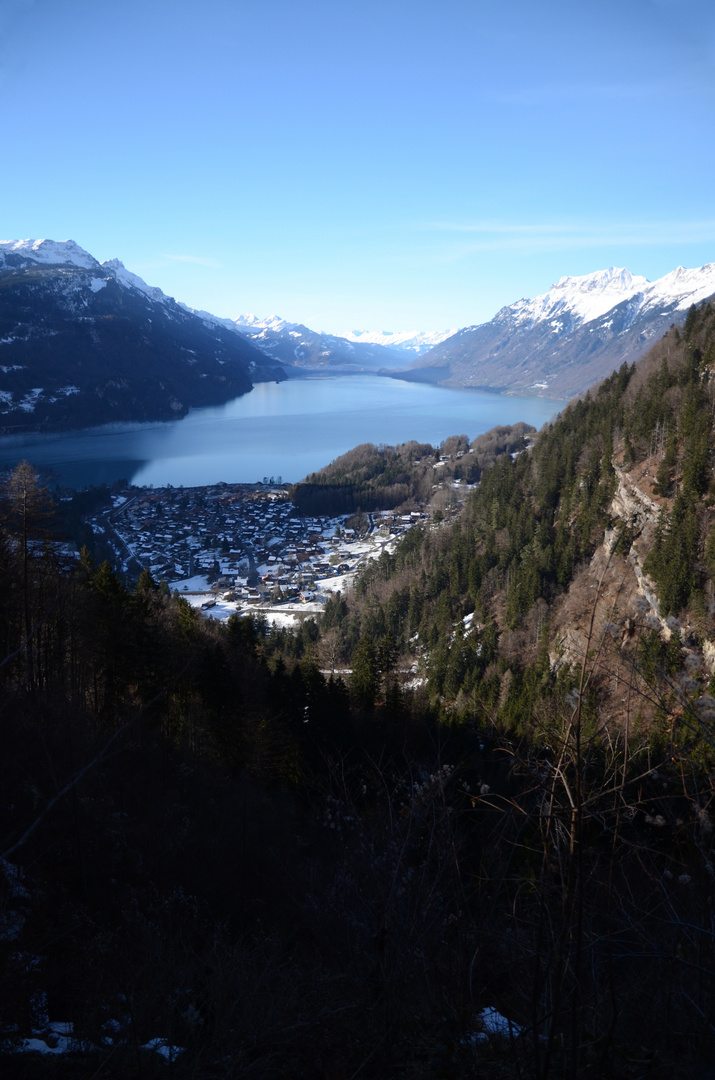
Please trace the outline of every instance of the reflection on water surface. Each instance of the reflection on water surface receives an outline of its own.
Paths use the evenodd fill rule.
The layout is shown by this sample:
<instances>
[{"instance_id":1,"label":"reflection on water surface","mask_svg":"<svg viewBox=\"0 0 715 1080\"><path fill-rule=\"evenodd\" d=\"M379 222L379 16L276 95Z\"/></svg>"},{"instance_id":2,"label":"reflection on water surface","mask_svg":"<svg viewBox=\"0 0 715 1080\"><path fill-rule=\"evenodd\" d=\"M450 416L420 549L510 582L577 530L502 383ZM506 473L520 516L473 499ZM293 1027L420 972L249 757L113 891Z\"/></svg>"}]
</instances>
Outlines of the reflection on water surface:
<instances>
[{"instance_id":1,"label":"reflection on water surface","mask_svg":"<svg viewBox=\"0 0 715 1080\"><path fill-rule=\"evenodd\" d=\"M344 376L260 384L250 393L223 406L192 411L182 420L156 424L114 425L74 432L40 436L14 436L0 439L0 466L13 465L24 457L38 467L55 469L59 483L77 487L125 478L137 485L204 485L220 482L254 482L271 475L293 483L362 442L393 444L413 439L438 445L450 434L466 434L471 438L496 425L523 420L539 428L563 406L563 402L448 389L373 376Z\"/></svg>"}]
</instances>

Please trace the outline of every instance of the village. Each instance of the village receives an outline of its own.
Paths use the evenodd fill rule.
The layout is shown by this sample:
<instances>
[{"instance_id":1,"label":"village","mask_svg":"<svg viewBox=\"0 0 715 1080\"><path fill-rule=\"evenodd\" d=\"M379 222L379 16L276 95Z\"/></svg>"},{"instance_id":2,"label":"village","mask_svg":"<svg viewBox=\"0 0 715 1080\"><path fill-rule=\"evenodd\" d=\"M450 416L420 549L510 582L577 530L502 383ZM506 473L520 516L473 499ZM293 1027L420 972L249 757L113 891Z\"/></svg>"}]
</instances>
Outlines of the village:
<instances>
[{"instance_id":1,"label":"village","mask_svg":"<svg viewBox=\"0 0 715 1080\"><path fill-rule=\"evenodd\" d=\"M221 484L192 488L132 488L114 496L112 508L88 520L94 532L113 553L116 566L126 576L135 578L146 566L156 582L164 581L208 617L226 620L233 612L262 614L272 623L287 628L320 611L331 592L348 589L356 572L369 560L390 549L407 529L431 516L421 509L402 514L386 510L363 515L358 523L347 517L302 517L296 512L286 487L268 478L259 484Z\"/></svg>"}]
</instances>

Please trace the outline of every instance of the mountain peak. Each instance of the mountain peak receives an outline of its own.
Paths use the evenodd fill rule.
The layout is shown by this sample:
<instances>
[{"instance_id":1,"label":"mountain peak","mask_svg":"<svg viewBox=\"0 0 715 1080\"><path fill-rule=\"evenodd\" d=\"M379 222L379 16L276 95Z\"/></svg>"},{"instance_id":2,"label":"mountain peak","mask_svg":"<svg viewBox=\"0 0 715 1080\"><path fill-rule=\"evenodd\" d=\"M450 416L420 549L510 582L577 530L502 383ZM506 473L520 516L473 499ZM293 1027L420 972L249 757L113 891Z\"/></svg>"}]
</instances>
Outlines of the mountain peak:
<instances>
[{"instance_id":1,"label":"mountain peak","mask_svg":"<svg viewBox=\"0 0 715 1080\"><path fill-rule=\"evenodd\" d=\"M440 331L395 331L381 330L377 331L359 330L350 330L339 335L349 341L370 344L378 344L388 348L409 354L421 355L437 344L456 333L456 328Z\"/></svg>"},{"instance_id":2,"label":"mountain peak","mask_svg":"<svg viewBox=\"0 0 715 1080\"><path fill-rule=\"evenodd\" d=\"M629 291L637 284L647 283L647 279L640 277L636 277L626 268L611 267L582 276L562 276L556 283L551 286L551 291L555 289L566 289L580 291L595 291L613 288Z\"/></svg>"},{"instance_id":3,"label":"mountain peak","mask_svg":"<svg viewBox=\"0 0 715 1080\"><path fill-rule=\"evenodd\" d=\"M99 262L73 240L57 241L46 239L5 240L0 243L0 263L10 262L16 265L28 262L32 262L44 265L73 265L83 269L94 269L100 266Z\"/></svg>"},{"instance_id":4,"label":"mountain peak","mask_svg":"<svg viewBox=\"0 0 715 1080\"><path fill-rule=\"evenodd\" d=\"M548 292L532 299L523 299L501 311L505 317L516 318L519 323L533 323L554 320L554 329L560 330L564 327L555 325L566 321L571 326L581 325L601 316L619 303L643 291L650 284L645 277L634 275L626 268L610 267L587 275L571 277L565 275L552 285Z\"/></svg>"},{"instance_id":5,"label":"mountain peak","mask_svg":"<svg viewBox=\"0 0 715 1080\"><path fill-rule=\"evenodd\" d=\"M679 267L653 282L622 267L613 266L579 277L561 277L547 292L532 299L523 299L501 309L489 323L469 327L430 351L419 366L422 372L434 371L432 379L421 375L421 381L432 381L453 386L491 387L512 392L538 392L558 398L582 392L626 361L630 363L691 306L715 296L715 262L691 269Z\"/></svg>"},{"instance_id":6,"label":"mountain peak","mask_svg":"<svg viewBox=\"0 0 715 1080\"><path fill-rule=\"evenodd\" d=\"M292 328L297 325L286 321L276 314L270 315L264 318L259 318L254 313L240 315L232 321L240 328L261 329L268 329L276 331Z\"/></svg>"}]
</instances>

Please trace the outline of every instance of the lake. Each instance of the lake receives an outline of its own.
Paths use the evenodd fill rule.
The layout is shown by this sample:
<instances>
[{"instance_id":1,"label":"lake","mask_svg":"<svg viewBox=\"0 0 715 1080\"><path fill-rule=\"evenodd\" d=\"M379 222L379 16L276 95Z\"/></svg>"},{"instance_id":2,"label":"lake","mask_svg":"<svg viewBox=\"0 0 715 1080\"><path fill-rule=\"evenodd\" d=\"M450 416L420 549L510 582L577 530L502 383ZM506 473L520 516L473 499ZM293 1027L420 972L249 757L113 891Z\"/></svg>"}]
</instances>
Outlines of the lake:
<instances>
[{"instance_id":1,"label":"lake","mask_svg":"<svg viewBox=\"0 0 715 1080\"><path fill-rule=\"evenodd\" d=\"M525 421L538 429L566 404L558 401L449 389L376 376L338 376L301 379L257 385L250 393L218 407L194 410L181 420L162 423L108 425L79 431L42 435L10 436L0 439L0 467L6 468L25 458L38 468L53 470L58 483L76 488L124 478L136 485L202 486L219 482L248 483L280 476L284 482L296 482L360 443L395 444L413 439L438 445L451 434L466 434L471 438L497 425Z\"/></svg>"}]
</instances>

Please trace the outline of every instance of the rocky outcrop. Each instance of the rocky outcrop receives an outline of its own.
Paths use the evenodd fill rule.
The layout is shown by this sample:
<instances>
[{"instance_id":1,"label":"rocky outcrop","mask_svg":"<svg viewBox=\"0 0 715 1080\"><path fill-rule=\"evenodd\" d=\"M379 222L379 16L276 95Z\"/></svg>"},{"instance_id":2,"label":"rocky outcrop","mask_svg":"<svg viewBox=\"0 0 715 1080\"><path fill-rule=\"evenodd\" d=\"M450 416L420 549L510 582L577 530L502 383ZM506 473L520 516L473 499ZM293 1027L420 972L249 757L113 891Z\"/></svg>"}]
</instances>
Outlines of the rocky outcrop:
<instances>
[{"instance_id":1,"label":"rocky outcrop","mask_svg":"<svg viewBox=\"0 0 715 1080\"><path fill-rule=\"evenodd\" d=\"M631 540L630 549L627 556L637 581L639 594L647 602L651 615L658 620L665 635L669 638L671 630L660 614L658 599L654 583L648 578L643 569L643 563L652 545L662 507L639 486L631 474L616 467L617 487L611 505L611 513L619 519L624 529L628 530ZM619 529L610 530L611 542L614 549L619 539Z\"/></svg>"},{"instance_id":2,"label":"rocky outcrop","mask_svg":"<svg viewBox=\"0 0 715 1080\"><path fill-rule=\"evenodd\" d=\"M568 663L574 671L574 684L578 683L577 672L587 657L589 677L598 681L602 698L602 723L624 722L633 706L634 663L637 669L637 652L632 647L645 631L655 629L668 641L677 628L682 635L686 664L690 672L699 670L710 674L715 671L715 642L698 640L690 627L661 615L656 587L642 568L653 543L660 515L668 504L649 493L654 462L646 462L630 472L616 467L617 482L611 505L612 523L589 562L575 575L567 592L554 604L552 625L554 634L550 657L552 667L558 669Z\"/></svg>"}]
</instances>

